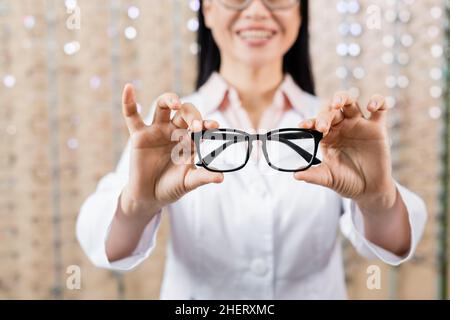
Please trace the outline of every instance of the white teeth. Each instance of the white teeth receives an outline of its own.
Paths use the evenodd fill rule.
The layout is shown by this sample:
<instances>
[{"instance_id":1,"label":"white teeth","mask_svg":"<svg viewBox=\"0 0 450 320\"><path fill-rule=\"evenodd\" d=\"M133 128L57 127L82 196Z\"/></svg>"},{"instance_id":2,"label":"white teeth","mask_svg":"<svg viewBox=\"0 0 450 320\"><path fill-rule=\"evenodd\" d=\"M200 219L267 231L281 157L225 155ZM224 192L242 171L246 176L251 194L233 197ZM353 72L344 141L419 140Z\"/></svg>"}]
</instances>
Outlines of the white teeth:
<instances>
[{"instance_id":1,"label":"white teeth","mask_svg":"<svg viewBox=\"0 0 450 320\"><path fill-rule=\"evenodd\" d=\"M272 36L272 32L268 31L260 30L244 30L246 31L242 31L238 34L243 38L246 39L268 39Z\"/></svg>"}]
</instances>

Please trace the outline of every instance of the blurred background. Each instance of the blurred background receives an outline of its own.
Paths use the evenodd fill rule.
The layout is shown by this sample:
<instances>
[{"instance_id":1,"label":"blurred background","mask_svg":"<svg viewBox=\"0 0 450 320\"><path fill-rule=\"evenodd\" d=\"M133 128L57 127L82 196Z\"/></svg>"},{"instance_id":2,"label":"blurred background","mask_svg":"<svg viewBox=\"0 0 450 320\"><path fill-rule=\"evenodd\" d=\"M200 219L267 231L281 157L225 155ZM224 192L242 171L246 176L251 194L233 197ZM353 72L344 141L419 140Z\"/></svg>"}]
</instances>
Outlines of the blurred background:
<instances>
[{"instance_id":1,"label":"blurred background","mask_svg":"<svg viewBox=\"0 0 450 320\"><path fill-rule=\"evenodd\" d=\"M196 40L198 0L0 0L0 299L87 299L98 298L121 299L158 299L169 229L166 215L158 237L156 252L134 272L120 274L95 268L86 258L75 238L75 223L79 208L103 175L114 169L128 136L121 115L121 90L126 82L134 82L142 112L146 113L157 96L169 90L184 96L193 90L196 73L196 55L199 49ZM448 283L448 139L448 80L447 25L449 0L310 0L312 57L318 95L331 98L335 90L346 89L364 105L374 92L385 95L391 108L389 120L395 179L426 199L429 215L427 229L414 259L400 267L392 268L360 258L344 239L346 276L350 299L447 299ZM381 290L369 290L366 285L367 266L377 264L382 270ZM81 269L81 288L73 290L67 284L73 265Z\"/></svg>"}]
</instances>

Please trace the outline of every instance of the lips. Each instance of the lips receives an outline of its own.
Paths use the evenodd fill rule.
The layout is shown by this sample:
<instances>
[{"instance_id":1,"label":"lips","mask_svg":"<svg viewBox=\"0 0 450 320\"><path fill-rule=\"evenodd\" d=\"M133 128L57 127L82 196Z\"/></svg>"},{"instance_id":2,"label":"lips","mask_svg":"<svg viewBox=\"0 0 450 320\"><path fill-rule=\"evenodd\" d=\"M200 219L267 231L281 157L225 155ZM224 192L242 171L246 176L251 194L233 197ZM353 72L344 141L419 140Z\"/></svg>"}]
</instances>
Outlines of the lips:
<instances>
[{"instance_id":1,"label":"lips","mask_svg":"<svg viewBox=\"0 0 450 320\"><path fill-rule=\"evenodd\" d=\"M237 31L236 33L240 39L249 45L255 46L259 46L264 45L270 41L274 37L277 32L271 29L258 27L247 27L249 28L244 28Z\"/></svg>"},{"instance_id":2,"label":"lips","mask_svg":"<svg viewBox=\"0 0 450 320\"><path fill-rule=\"evenodd\" d=\"M245 29L247 30L242 30L237 32L238 35L242 38L246 40L267 40L271 38L275 35L275 32L271 30L255 29Z\"/></svg>"}]
</instances>

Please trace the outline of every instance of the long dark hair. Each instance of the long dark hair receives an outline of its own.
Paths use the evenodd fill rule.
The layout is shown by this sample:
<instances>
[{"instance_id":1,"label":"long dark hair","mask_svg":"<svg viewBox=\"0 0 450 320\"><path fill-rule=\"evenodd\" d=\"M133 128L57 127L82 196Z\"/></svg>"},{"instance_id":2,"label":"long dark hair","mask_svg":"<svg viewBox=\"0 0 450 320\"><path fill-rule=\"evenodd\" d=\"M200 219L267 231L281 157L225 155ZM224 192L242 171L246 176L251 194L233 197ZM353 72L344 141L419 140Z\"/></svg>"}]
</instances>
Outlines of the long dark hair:
<instances>
[{"instance_id":1,"label":"long dark hair","mask_svg":"<svg viewBox=\"0 0 450 320\"><path fill-rule=\"evenodd\" d=\"M283 72L289 73L297 84L302 90L314 95L315 89L309 51L309 41L308 0L301 0L300 10L301 18L301 25L297 39L289 51L285 54L283 64ZM219 71L220 65L220 52L218 47L213 38L211 30L207 28L202 10L202 1L200 1L201 6L198 15L199 24L198 35L198 43L200 47L200 52L198 55L198 62L197 89L203 85L214 71Z\"/></svg>"}]
</instances>

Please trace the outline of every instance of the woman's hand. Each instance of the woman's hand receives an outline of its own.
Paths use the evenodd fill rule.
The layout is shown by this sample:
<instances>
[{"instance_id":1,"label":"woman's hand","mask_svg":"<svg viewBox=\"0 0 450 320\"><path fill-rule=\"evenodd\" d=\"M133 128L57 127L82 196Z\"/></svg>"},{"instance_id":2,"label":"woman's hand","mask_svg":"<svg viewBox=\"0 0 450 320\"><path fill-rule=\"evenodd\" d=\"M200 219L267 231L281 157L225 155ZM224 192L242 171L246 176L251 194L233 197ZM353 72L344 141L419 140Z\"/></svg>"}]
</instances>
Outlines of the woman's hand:
<instances>
[{"instance_id":1,"label":"woman's hand","mask_svg":"<svg viewBox=\"0 0 450 320\"><path fill-rule=\"evenodd\" d=\"M387 110L384 98L378 94L372 97L367 109L371 113L369 118L364 117L357 103L347 93L337 93L332 104L315 118L302 122L299 127L320 130L324 135L321 145L323 156L322 164L304 171L295 173L295 178L327 187L334 190L344 197L353 199L358 205L364 217L364 223L365 237L370 241L399 256L403 256L410 250L411 236L408 214L406 207L398 192L392 175L390 149L387 130L386 119Z\"/></svg>"},{"instance_id":2,"label":"woman's hand","mask_svg":"<svg viewBox=\"0 0 450 320\"><path fill-rule=\"evenodd\" d=\"M295 178L328 187L334 190L344 197L350 198L370 208L372 203L387 208L393 207L396 197L396 187L392 175L390 149L386 121L387 110L385 100L382 96L376 94L372 97L367 109L371 113L369 118L364 117L358 105L347 93L342 92L336 94L331 105L320 113L317 118L304 121L300 124L301 128L315 129L323 133L324 137L321 143L321 149L323 153L322 164L302 172L295 173Z\"/></svg>"},{"instance_id":3,"label":"woman's hand","mask_svg":"<svg viewBox=\"0 0 450 320\"><path fill-rule=\"evenodd\" d=\"M130 132L131 146L131 156L129 180L121 196L121 208L124 214L129 216L147 214L151 215L164 206L177 200L187 193L202 185L210 183L220 183L223 179L223 174L211 172L203 168L196 168L193 162L194 158L193 145L187 129L194 131L217 128L219 124L214 121L203 121L200 112L190 103L181 104L177 95L170 93L164 94L157 99L155 112L152 124L148 126L144 123L137 111L134 89L131 85L126 85L123 94L123 114ZM173 137L176 130L183 131L181 143L189 147L191 154L188 163L182 164L177 164L172 161L172 152L174 148L180 141L173 141ZM171 119L171 110L177 111Z\"/></svg>"}]
</instances>

